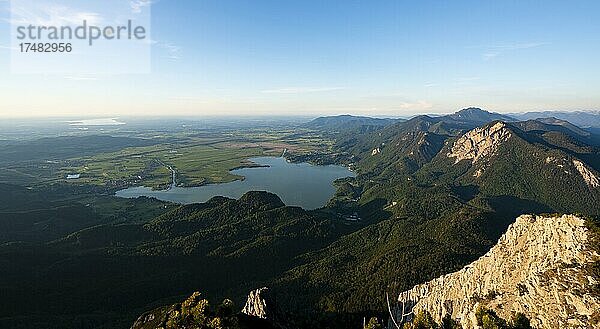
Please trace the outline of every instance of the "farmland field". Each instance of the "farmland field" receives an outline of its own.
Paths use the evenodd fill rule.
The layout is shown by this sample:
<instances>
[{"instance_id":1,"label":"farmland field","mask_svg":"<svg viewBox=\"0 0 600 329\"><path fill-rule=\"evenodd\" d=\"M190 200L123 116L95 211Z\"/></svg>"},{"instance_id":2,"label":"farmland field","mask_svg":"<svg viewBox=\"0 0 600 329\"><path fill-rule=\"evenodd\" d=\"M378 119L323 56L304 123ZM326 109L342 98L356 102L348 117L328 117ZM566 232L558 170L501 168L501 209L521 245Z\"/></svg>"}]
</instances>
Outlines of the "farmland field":
<instances>
[{"instance_id":1,"label":"farmland field","mask_svg":"<svg viewBox=\"0 0 600 329\"><path fill-rule=\"evenodd\" d=\"M331 147L331 142L313 131L284 128L276 129L259 129L251 127L246 129L196 130L189 130L177 133L161 132L150 133L146 131L135 134L135 141L132 146L125 145L121 148L82 152L80 157L70 146L65 146L65 156L61 158L28 157L26 161L0 162L0 177L9 182L34 186L45 186L55 184L62 184L94 186L112 190L132 186L145 186L157 189L166 189L172 182L172 169L176 174L176 185L184 187L200 186L206 184L231 182L243 178L230 173L232 169L255 166L248 158L259 156L280 156L285 151L297 155L326 150ZM23 146L23 152L27 151L27 146Z\"/></svg>"}]
</instances>

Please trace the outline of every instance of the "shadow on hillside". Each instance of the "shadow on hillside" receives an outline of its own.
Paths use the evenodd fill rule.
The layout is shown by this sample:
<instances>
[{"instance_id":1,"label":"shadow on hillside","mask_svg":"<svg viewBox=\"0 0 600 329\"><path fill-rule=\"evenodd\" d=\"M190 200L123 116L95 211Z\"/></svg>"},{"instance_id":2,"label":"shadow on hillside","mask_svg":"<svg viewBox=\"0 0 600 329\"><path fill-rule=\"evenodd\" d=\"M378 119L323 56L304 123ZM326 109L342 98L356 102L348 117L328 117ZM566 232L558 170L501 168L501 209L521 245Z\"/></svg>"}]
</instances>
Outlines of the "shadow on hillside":
<instances>
[{"instance_id":1,"label":"shadow on hillside","mask_svg":"<svg viewBox=\"0 0 600 329\"><path fill-rule=\"evenodd\" d=\"M376 222L384 220L389 218L392 216L392 212L385 210L385 208L388 204L388 201L382 198L378 198L373 200L372 200L365 204L360 207L360 213L363 218L370 222Z\"/></svg>"},{"instance_id":2,"label":"shadow on hillside","mask_svg":"<svg viewBox=\"0 0 600 329\"><path fill-rule=\"evenodd\" d=\"M514 222L517 217L524 214L537 214L553 212L553 209L546 205L533 200L522 199L517 197L504 195L503 196L489 197L487 198L487 202L494 211L492 216L494 220L492 221L495 225L489 227L493 236L499 236L504 233L510 224Z\"/></svg>"}]
</instances>

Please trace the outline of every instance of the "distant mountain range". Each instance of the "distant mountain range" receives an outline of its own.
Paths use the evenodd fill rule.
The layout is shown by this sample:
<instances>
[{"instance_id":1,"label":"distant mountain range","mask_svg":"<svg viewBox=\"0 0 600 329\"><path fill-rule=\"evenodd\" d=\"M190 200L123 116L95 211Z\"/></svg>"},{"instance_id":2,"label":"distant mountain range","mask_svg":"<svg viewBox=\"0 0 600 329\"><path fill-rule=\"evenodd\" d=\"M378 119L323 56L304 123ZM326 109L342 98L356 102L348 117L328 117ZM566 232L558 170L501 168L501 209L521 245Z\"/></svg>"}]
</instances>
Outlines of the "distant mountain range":
<instances>
[{"instance_id":1,"label":"distant mountain range","mask_svg":"<svg viewBox=\"0 0 600 329\"><path fill-rule=\"evenodd\" d=\"M577 126L584 128L600 128L600 111L575 111L571 112L563 111L544 111L540 112L513 113L508 115L519 120L527 120L543 118L554 118L567 121Z\"/></svg>"},{"instance_id":2,"label":"distant mountain range","mask_svg":"<svg viewBox=\"0 0 600 329\"><path fill-rule=\"evenodd\" d=\"M564 111L553 111L529 112L502 114L486 111L479 108L472 107L464 109L449 115L441 116L454 121L480 125L492 121L496 120L508 122L533 120L546 121L567 122L573 125L586 129L600 129L600 111L576 111L572 112ZM406 119L383 119L360 116L344 115L339 116L334 116L320 117L306 124L307 127L333 129L331 128L343 129L354 128L361 125L370 126L386 126ZM436 115L430 117L440 117Z\"/></svg>"}]
</instances>

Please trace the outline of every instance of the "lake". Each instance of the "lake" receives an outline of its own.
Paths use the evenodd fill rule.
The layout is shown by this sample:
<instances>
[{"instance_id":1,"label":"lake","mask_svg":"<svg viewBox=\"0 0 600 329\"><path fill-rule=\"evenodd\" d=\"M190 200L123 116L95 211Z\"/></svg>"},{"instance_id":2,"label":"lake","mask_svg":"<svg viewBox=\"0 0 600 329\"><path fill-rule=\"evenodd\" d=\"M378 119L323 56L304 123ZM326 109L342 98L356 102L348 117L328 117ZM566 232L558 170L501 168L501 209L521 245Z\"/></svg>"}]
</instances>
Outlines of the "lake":
<instances>
[{"instance_id":1,"label":"lake","mask_svg":"<svg viewBox=\"0 0 600 329\"><path fill-rule=\"evenodd\" d=\"M306 163L288 163L284 158L266 157L259 157L249 159L255 163L269 167L247 168L232 170L230 173L246 177L244 180L220 184L214 184L197 187L172 187L167 190L155 191L147 187L134 187L116 192L116 196L127 198L136 198L141 196L152 197L165 201L169 201L182 204L198 203L205 202L215 196L224 196L237 199L249 191L266 191L277 194L286 205L300 206L306 209L316 209L325 205L335 192L333 181L340 178L353 177L354 173L345 167L332 165L326 166L317 166Z\"/></svg>"}]
</instances>

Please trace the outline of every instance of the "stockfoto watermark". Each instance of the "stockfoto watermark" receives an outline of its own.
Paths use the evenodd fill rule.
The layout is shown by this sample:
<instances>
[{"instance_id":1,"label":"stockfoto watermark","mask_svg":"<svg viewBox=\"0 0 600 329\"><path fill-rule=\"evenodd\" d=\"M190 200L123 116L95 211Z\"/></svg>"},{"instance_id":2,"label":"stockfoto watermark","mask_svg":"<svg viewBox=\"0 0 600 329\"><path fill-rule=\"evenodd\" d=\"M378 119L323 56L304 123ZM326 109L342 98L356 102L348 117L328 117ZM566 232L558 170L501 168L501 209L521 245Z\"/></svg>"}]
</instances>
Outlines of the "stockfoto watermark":
<instances>
[{"instance_id":1,"label":"stockfoto watermark","mask_svg":"<svg viewBox=\"0 0 600 329\"><path fill-rule=\"evenodd\" d=\"M13 73L72 74L100 74L149 73L151 49L150 9L151 1L147 0L11 0L11 68Z\"/></svg>"},{"instance_id":2,"label":"stockfoto watermark","mask_svg":"<svg viewBox=\"0 0 600 329\"><path fill-rule=\"evenodd\" d=\"M87 40L91 47L94 41L101 39L108 40L121 40L126 38L130 40L134 39L139 40L146 40L146 28L143 26L133 26L132 20L127 20L127 25L119 26L106 26L102 27L88 24L87 20L83 20L81 25L73 28L72 26L40 26L32 25L16 27L17 35L17 39L22 40L29 40L33 42L37 40L44 40L61 41L77 39L80 40Z\"/></svg>"}]
</instances>

